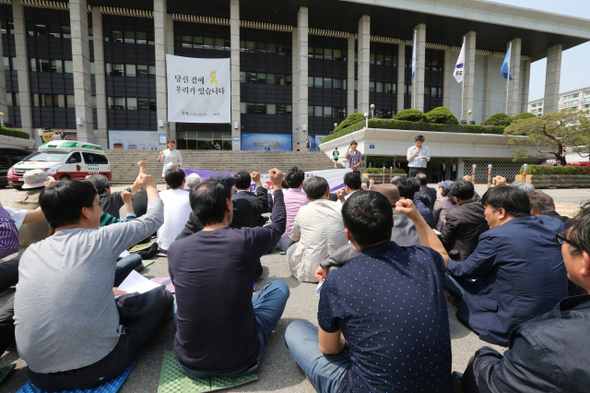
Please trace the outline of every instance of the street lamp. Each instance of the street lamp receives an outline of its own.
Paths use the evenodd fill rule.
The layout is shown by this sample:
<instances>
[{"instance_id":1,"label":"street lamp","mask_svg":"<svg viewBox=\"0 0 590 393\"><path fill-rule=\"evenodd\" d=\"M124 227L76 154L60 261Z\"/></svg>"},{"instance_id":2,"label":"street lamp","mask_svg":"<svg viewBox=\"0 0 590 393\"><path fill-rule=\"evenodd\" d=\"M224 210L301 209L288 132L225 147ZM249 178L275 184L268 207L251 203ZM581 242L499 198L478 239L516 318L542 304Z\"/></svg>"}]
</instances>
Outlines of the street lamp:
<instances>
[{"instance_id":1,"label":"street lamp","mask_svg":"<svg viewBox=\"0 0 590 393\"><path fill-rule=\"evenodd\" d=\"M4 120L3 122L4 113L2 112L0 112L0 120L1 126L3 129L4 125Z\"/></svg>"},{"instance_id":2,"label":"street lamp","mask_svg":"<svg viewBox=\"0 0 590 393\"><path fill-rule=\"evenodd\" d=\"M371 112L371 118L374 118L375 116L375 104L371 104L370 106Z\"/></svg>"},{"instance_id":3,"label":"street lamp","mask_svg":"<svg viewBox=\"0 0 590 393\"><path fill-rule=\"evenodd\" d=\"M472 110L468 110L468 112L467 112L469 116L469 123L471 124L472 115L473 111Z\"/></svg>"}]
</instances>

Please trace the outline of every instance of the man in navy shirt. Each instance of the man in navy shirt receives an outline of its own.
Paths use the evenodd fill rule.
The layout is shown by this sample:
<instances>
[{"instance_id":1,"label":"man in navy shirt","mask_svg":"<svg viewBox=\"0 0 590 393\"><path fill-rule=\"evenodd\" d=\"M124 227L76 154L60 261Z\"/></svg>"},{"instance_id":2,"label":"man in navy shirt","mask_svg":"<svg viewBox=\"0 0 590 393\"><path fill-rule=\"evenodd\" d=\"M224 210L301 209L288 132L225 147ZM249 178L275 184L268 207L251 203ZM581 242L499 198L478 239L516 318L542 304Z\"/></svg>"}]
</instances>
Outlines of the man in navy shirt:
<instances>
[{"instance_id":1,"label":"man in navy shirt","mask_svg":"<svg viewBox=\"0 0 590 393\"><path fill-rule=\"evenodd\" d=\"M181 368L190 376L196 378L214 376L238 376L252 372L262 363L268 338L280 319L289 296L289 289L283 281L273 281L252 297L252 290L259 258L278 242L285 230L286 216L281 184L283 179L283 173L274 168L269 173L274 190L273 223L265 227L235 229L229 227L233 214L233 204L230 187L223 181L207 180L191 191L189 196L191 207L204 227L201 231L176 241L170 246L168 254L170 276L176 289L175 320L177 327L174 343L174 353Z\"/></svg>"},{"instance_id":2,"label":"man in navy shirt","mask_svg":"<svg viewBox=\"0 0 590 393\"><path fill-rule=\"evenodd\" d=\"M346 263L345 267L329 273L322 286L318 314L319 329L309 322L295 321L288 326L285 335L286 343L296 361L320 392L350 392L357 391L390 392L399 390L433 392L450 392L451 353L449 327L445 296L442 286L445 261L448 257L441 243L409 199L397 201L396 208L415 222L422 246L401 247L390 241L393 222L390 203L385 196L376 192L368 191L354 194L344 203L342 210L346 236L361 254Z\"/></svg>"}]
</instances>

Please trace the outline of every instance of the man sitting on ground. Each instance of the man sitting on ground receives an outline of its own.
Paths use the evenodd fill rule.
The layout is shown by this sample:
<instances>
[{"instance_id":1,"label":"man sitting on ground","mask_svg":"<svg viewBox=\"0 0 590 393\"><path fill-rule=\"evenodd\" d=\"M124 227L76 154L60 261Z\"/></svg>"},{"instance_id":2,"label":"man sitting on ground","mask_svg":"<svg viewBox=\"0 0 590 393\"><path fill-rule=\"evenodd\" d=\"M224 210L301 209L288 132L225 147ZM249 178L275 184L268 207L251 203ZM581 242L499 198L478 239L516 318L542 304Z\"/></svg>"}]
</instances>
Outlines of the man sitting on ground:
<instances>
[{"instance_id":1,"label":"man sitting on ground","mask_svg":"<svg viewBox=\"0 0 590 393\"><path fill-rule=\"evenodd\" d=\"M185 172L177 166L166 171L165 176L166 183L169 189L165 191L160 192L160 197L164 205L164 222L158 231L158 245L161 251L166 253L170 246L183 229L189 217L191 210L189 199L189 192L184 190L185 182Z\"/></svg>"},{"instance_id":2,"label":"man sitting on ground","mask_svg":"<svg viewBox=\"0 0 590 393\"><path fill-rule=\"evenodd\" d=\"M448 258L443 246L409 199L399 201L397 209L414 221L423 246L401 247L390 241L393 223L390 202L381 194L371 191L353 194L343 205L342 212L347 239L355 246L360 254L340 269L330 272L323 283L318 310L319 329L307 321L293 321L285 331L285 340L294 359L306 374L319 392L351 392L355 391L390 392L399 390L429 392L450 392L451 343L445 295L443 288L444 265Z\"/></svg>"},{"instance_id":3,"label":"man sitting on ground","mask_svg":"<svg viewBox=\"0 0 590 393\"><path fill-rule=\"evenodd\" d=\"M432 210L435 202L437 198L437 194L436 189L432 188L433 187L428 187L427 183L428 183L426 174L422 173L416 174L416 178L418 178L420 182L420 192L427 195L428 196L430 201L430 205L427 206Z\"/></svg>"},{"instance_id":4,"label":"man sitting on ground","mask_svg":"<svg viewBox=\"0 0 590 393\"><path fill-rule=\"evenodd\" d=\"M474 201L475 190L472 182L460 180L452 184L450 191L451 196L459 207L447 213L445 223L440 236L441 241L449 254L450 258L456 261L462 261L472 254L478 244L478 239L481 234L489 229L484 213L484 208L481 203Z\"/></svg>"},{"instance_id":5,"label":"man sitting on ground","mask_svg":"<svg viewBox=\"0 0 590 393\"><path fill-rule=\"evenodd\" d=\"M418 193L420 185L418 179L403 177L393 178L391 183L398 188L401 198L413 200L414 203L417 209L431 228L434 228L434 223L432 211L424 202L424 198L428 199L426 195L422 193Z\"/></svg>"},{"instance_id":6,"label":"man sitting on ground","mask_svg":"<svg viewBox=\"0 0 590 393\"><path fill-rule=\"evenodd\" d=\"M445 222L446 214L451 210L458 208L458 206L454 200L454 199L449 196L450 188L454 181L446 180L447 181L439 182L438 184L441 196L435 201L433 209L433 219L435 223L435 227L439 232L442 231Z\"/></svg>"},{"instance_id":7,"label":"man sitting on ground","mask_svg":"<svg viewBox=\"0 0 590 393\"><path fill-rule=\"evenodd\" d=\"M43 190L39 199L42 210L54 234L48 238L32 245L22 255L19 267L19 279L15 300L15 330L18 352L28 366L28 377L35 386L47 390L84 389L99 386L120 375L135 358L145 343L158 328L172 308L172 296L163 286L142 294L126 294L116 299L113 295L113 282L116 260L121 252L156 231L163 221L163 207L157 191L155 178L141 174L134 184L146 190L150 199L147 213L143 217L119 224L99 228L101 211L96 188L88 181L60 181Z\"/></svg>"},{"instance_id":8,"label":"man sitting on ground","mask_svg":"<svg viewBox=\"0 0 590 393\"><path fill-rule=\"evenodd\" d=\"M528 195L531 206L531 213L536 216L544 215L556 218L562 221L564 225L564 229L569 229L572 225L572 221L569 217L560 215L556 210L553 198L547 194L541 191L534 191Z\"/></svg>"},{"instance_id":9,"label":"man sitting on ground","mask_svg":"<svg viewBox=\"0 0 590 393\"><path fill-rule=\"evenodd\" d=\"M233 176L236 178L235 186L237 191L232 195L232 201L234 202L237 213L230 226L233 228L252 227L263 226L265 221L261 214L266 212L268 206L267 191L262 185L260 181L260 173L254 172L251 174L245 171L240 171ZM252 180L256 185L256 193L249 191ZM249 203L245 203L239 200L249 201Z\"/></svg>"},{"instance_id":10,"label":"man sitting on ground","mask_svg":"<svg viewBox=\"0 0 590 393\"><path fill-rule=\"evenodd\" d=\"M563 299L549 312L527 322L513 330L510 337L510 348L502 355L492 348L484 347L476 352L463 376L463 387L466 393L488 392L493 393L548 392L586 392L590 383L590 376L588 372L590 340L590 279L590 206L585 205L574 220L572 229L558 233L556 238L561 244L562 257L569 276L573 281L585 289L587 294Z\"/></svg>"},{"instance_id":11,"label":"man sitting on ground","mask_svg":"<svg viewBox=\"0 0 590 393\"><path fill-rule=\"evenodd\" d=\"M316 282L315 273L320 264L327 256L347 243L341 213L342 204L328 200L330 191L328 183L323 177L313 176L303 182L303 189L311 203L301 208L295 219L290 237L294 244L287 249L287 259L293 276L300 281Z\"/></svg>"},{"instance_id":12,"label":"man sitting on ground","mask_svg":"<svg viewBox=\"0 0 590 393\"><path fill-rule=\"evenodd\" d=\"M567 296L567 279L558 243L554 241L555 234L563 229L563 223L555 218L544 216L535 217L530 215L530 202L525 192L514 187L502 185L491 188L483 196L484 213L490 229L481 235L476 249L464 262L451 261L448 265L445 280L445 288L452 295L461 300L457 312L458 319L479 335L481 339L496 344L507 346L510 332L515 327L550 310L558 301Z\"/></svg>"},{"instance_id":13,"label":"man sitting on ground","mask_svg":"<svg viewBox=\"0 0 590 393\"><path fill-rule=\"evenodd\" d=\"M287 217L285 233L277 245L277 246L281 251L285 251L292 243L290 236L295 218L301 207L308 204L309 200L302 190L303 181L305 180L305 175L304 171L296 167L292 167L286 174L285 179L289 188L284 192L284 200Z\"/></svg>"},{"instance_id":14,"label":"man sitting on ground","mask_svg":"<svg viewBox=\"0 0 590 393\"><path fill-rule=\"evenodd\" d=\"M281 182L284 174L274 168L269 173L274 192L273 222L269 226L236 229L228 227L232 220L233 210L230 188L223 181L207 180L190 192L191 207L204 226L203 230L172 243L168 255L170 275L176 289L176 312L177 330L174 341L174 351L179 365L190 377L237 376L252 372L261 364L269 336L281 317L289 294L289 289L283 281L273 281L252 297L252 288L259 259L268 249L276 244L285 230L285 211Z\"/></svg>"}]
</instances>

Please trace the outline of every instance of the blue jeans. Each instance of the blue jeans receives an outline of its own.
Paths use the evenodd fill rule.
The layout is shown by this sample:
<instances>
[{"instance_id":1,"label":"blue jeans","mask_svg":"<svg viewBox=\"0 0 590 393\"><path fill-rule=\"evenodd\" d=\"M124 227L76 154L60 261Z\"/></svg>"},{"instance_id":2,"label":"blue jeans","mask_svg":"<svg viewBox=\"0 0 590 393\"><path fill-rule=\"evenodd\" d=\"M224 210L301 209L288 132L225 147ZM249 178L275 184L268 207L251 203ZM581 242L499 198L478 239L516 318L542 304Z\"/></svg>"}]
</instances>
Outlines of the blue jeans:
<instances>
[{"instance_id":1,"label":"blue jeans","mask_svg":"<svg viewBox=\"0 0 590 393\"><path fill-rule=\"evenodd\" d=\"M334 355L327 355L321 352L319 348L318 328L308 321L294 321L287 328L285 334L285 341L292 355L299 366L310 379L313 384L320 393L328 393L337 392L351 364L350 356L350 352L347 348Z\"/></svg>"},{"instance_id":2,"label":"blue jeans","mask_svg":"<svg viewBox=\"0 0 590 393\"><path fill-rule=\"evenodd\" d=\"M142 259L140 255L136 254L130 254L117 262L116 265L114 284L115 287L119 286L130 273L134 269L142 263Z\"/></svg>"},{"instance_id":3,"label":"blue jeans","mask_svg":"<svg viewBox=\"0 0 590 393\"><path fill-rule=\"evenodd\" d=\"M289 235L283 235L277 244L276 247L281 251L286 252L290 246L294 244Z\"/></svg>"},{"instance_id":4,"label":"blue jeans","mask_svg":"<svg viewBox=\"0 0 590 393\"><path fill-rule=\"evenodd\" d=\"M257 363L253 365L247 365L240 369L231 373L225 374L215 373L217 374L197 372L186 368L179 364L186 374L194 378L201 378L215 376L223 376L227 377L238 376L250 373L256 370L262 363L265 353L267 342L272 332L275 328L282 315L290 293L289 289L286 283L282 281L273 281L265 286L261 291L254 294L252 299L252 303L257 323L258 336L260 343L259 355ZM176 313L177 309L175 300L173 308L173 317L176 328L177 322Z\"/></svg>"},{"instance_id":5,"label":"blue jeans","mask_svg":"<svg viewBox=\"0 0 590 393\"><path fill-rule=\"evenodd\" d=\"M464 279L457 277L455 277L447 272L445 272L443 282L443 288L449 292L453 296L459 300L461 300L465 291L469 289L473 284L473 280Z\"/></svg>"}]
</instances>

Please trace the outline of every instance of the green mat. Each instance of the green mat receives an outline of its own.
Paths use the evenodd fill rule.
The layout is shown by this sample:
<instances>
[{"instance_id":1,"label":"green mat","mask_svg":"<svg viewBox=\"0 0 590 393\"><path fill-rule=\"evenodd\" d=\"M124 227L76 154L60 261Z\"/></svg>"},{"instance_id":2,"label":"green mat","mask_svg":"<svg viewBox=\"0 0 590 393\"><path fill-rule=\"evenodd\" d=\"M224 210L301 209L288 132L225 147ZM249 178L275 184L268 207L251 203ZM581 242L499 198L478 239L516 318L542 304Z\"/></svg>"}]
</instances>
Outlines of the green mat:
<instances>
[{"instance_id":1,"label":"green mat","mask_svg":"<svg viewBox=\"0 0 590 393\"><path fill-rule=\"evenodd\" d=\"M149 266L155 262L154 260L143 260L142 262L143 268L145 268Z\"/></svg>"},{"instance_id":2,"label":"green mat","mask_svg":"<svg viewBox=\"0 0 590 393\"><path fill-rule=\"evenodd\" d=\"M216 391L242 385L257 380L258 376L254 373L238 377L215 377L194 379L187 376L177 363L173 351L165 351L159 383L158 393L196 393Z\"/></svg>"},{"instance_id":3,"label":"green mat","mask_svg":"<svg viewBox=\"0 0 590 393\"><path fill-rule=\"evenodd\" d=\"M5 379L16 366L14 363L9 365L0 367L0 383Z\"/></svg>"}]
</instances>

